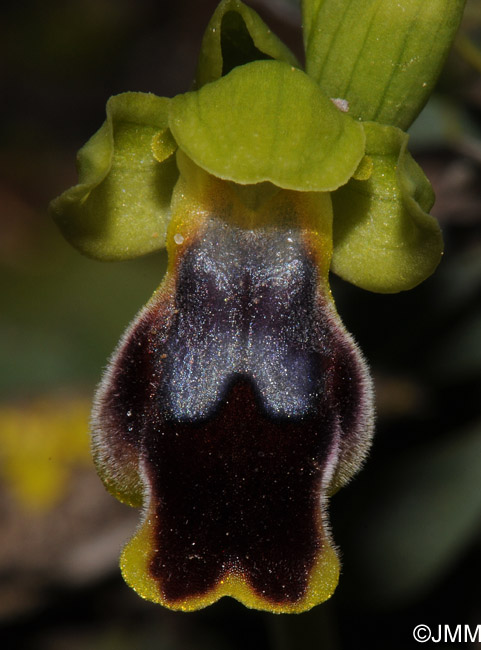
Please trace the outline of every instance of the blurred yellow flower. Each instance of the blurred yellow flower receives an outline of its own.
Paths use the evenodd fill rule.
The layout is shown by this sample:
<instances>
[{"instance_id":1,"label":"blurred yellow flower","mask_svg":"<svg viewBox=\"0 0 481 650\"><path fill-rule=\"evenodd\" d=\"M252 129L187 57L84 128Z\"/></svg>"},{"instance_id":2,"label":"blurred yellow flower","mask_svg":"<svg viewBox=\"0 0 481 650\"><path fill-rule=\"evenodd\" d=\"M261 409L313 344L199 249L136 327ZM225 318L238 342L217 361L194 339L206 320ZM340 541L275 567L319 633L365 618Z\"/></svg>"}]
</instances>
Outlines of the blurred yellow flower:
<instances>
[{"instance_id":1,"label":"blurred yellow flower","mask_svg":"<svg viewBox=\"0 0 481 650\"><path fill-rule=\"evenodd\" d=\"M36 399L27 403L7 404L0 405L0 478L21 505L29 509L40 511L51 508L61 500L68 486L70 476L77 467L91 465L88 426L90 406L89 400L78 397L65 399L49 396Z\"/></svg>"}]
</instances>

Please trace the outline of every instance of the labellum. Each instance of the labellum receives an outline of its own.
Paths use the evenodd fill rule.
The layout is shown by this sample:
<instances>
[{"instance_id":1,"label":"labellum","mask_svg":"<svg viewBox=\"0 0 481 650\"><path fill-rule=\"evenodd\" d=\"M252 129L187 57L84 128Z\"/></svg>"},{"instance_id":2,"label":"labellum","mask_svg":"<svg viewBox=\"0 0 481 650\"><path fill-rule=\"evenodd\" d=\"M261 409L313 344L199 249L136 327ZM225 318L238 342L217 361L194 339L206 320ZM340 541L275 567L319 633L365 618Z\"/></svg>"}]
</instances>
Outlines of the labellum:
<instances>
[{"instance_id":1,"label":"labellum","mask_svg":"<svg viewBox=\"0 0 481 650\"><path fill-rule=\"evenodd\" d=\"M211 177L185 158L168 237L169 270L161 287L127 332L100 387L93 424L97 462L108 488L144 511L142 527L123 552L122 569L127 582L142 595L170 607L188 610L207 605L226 594L250 606L280 612L305 610L329 597L338 583L338 560L332 543L326 509L328 497L357 470L368 444L372 427L371 387L362 358L336 313L327 282L331 251L332 212L329 194L294 192L266 186L249 190ZM188 189L194 185L201 189L194 194Z\"/></svg>"}]
</instances>

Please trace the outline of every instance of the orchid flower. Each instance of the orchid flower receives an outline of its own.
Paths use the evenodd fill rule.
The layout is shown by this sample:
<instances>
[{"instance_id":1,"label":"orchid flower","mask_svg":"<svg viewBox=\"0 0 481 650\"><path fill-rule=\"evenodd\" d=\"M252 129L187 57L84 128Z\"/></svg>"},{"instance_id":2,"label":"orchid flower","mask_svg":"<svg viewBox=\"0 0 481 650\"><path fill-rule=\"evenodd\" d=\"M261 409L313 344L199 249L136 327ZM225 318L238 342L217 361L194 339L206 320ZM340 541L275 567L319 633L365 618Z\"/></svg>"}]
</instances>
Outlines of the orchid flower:
<instances>
[{"instance_id":1,"label":"orchid flower","mask_svg":"<svg viewBox=\"0 0 481 650\"><path fill-rule=\"evenodd\" d=\"M303 0L306 70L252 9L238 0L222 0L205 32L193 91L169 99L141 93L123 93L108 100L106 122L79 152L79 183L52 202L51 211L65 237L84 254L103 260L128 259L167 247L169 263L161 285L124 334L96 393L92 419L93 450L98 471L108 490L121 501L143 509L141 525L123 551L120 563L125 580L143 597L177 610L195 610L230 595L250 607L276 612L302 612L330 598L338 583L339 561L328 520L328 499L359 470L370 446L373 428L373 391L366 362L338 316L329 287L330 270L363 289L392 293L414 287L433 272L442 254L442 237L436 220L428 214L434 199L429 182L408 152L405 131L429 97L460 20L463 0Z\"/></svg>"}]
</instances>

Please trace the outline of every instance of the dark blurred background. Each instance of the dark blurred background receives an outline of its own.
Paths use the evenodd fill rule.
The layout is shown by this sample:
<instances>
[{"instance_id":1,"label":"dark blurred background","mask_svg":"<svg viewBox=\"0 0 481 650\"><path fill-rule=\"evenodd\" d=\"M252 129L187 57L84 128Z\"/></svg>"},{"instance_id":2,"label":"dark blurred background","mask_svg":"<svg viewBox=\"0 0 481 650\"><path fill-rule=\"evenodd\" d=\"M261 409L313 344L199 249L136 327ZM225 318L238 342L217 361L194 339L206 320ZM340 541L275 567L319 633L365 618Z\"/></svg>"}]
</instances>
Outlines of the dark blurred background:
<instances>
[{"instance_id":1,"label":"dark blurred background","mask_svg":"<svg viewBox=\"0 0 481 650\"><path fill-rule=\"evenodd\" d=\"M166 264L163 254L125 263L104 264L85 259L65 243L47 216L48 201L76 182L75 153L103 121L107 97L130 89L170 96L190 88L201 38L217 0L24 0L1 9L0 36L2 95L0 130L0 637L3 648L93 650L237 650L256 647L268 650L387 648L394 650L418 647L411 634L415 624L481 625L481 195L481 0L469 0L460 34L433 97L412 130L411 149L435 187L437 200L433 213L440 219L445 237L445 257L434 276L411 292L390 296L370 294L332 278L338 310L370 362L376 383L378 419L375 445L362 473L331 500L332 527L344 561L340 586L330 601L303 615L279 616L251 611L228 598L196 614L174 613L140 599L123 583L118 567L119 550L134 530L140 515L106 495L89 458L88 416L93 389L121 333L160 282ZM299 6L296 0L254 0L250 3L302 59ZM471 647L454 643L443 647Z\"/></svg>"}]
</instances>

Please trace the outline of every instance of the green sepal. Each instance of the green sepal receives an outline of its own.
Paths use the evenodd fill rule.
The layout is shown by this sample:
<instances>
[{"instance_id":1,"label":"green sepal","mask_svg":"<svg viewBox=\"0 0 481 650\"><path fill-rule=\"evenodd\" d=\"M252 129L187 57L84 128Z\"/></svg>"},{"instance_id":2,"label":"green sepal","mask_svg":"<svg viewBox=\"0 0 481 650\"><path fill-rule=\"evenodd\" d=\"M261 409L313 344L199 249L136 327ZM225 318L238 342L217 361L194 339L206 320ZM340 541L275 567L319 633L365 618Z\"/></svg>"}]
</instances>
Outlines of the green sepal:
<instances>
[{"instance_id":1,"label":"green sepal","mask_svg":"<svg viewBox=\"0 0 481 650\"><path fill-rule=\"evenodd\" d=\"M364 153L365 136L362 126L337 108L320 90L316 83L300 70L281 61L258 61L236 68L224 77L197 90L171 99L169 123L170 128L180 148L198 165L215 176L242 184L252 184L268 180L281 188L305 191L330 191L344 184L354 173Z\"/></svg>"},{"instance_id":2,"label":"green sepal","mask_svg":"<svg viewBox=\"0 0 481 650\"><path fill-rule=\"evenodd\" d=\"M126 93L109 98L106 109L107 120L78 153L77 163L79 183L65 192L50 204L50 212L66 239L83 254L99 260L118 260L134 258L163 248L170 214L170 199L178 174L174 156L167 156L160 164L155 157L151 146L167 132L169 99L145 93Z\"/></svg>"},{"instance_id":3,"label":"green sepal","mask_svg":"<svg viewBox=\"0 0 481 650\"><path fill-rule=\"evenodd\" d=\"M332 270L346 280L364 289L384 293L396 292L412 288L428 277L435 269L441 258L443 246L441 231L435 218L427 214L434 202L434 195L429 182L420 168L407 151L408 135L396 128L365 122L366 142L366 152L372 161L372 171L368 180L350 180L347 185L332 194L334 213Z\"/></svg>"},{"instance_id":4,"label":"green sepal","mask_svg":"<svg viewBox=\"0 0 481 650\"><path fill-rule=\"evenodd\" d=\"M405 0L398 2L390 0L303 0L303 23L307 73L313 77L328 96L348 100L350 114L363 120L371 120L407 129L425 104L440 72L462 17L465 0Z\"/></svg>"},{"instance_id":5,"label":"green sepal","mask_svg":"<svg viewBox=\"0 0 481 650\"><path fill-rule=\"evenodd\" d=\"M198 64L195 83L195 88L199 88L207 83L214 81L227 74L236 67L256 60L273 59L284 61L296 67L301 67L295 56L284 44L267 26L256 12L239 0L223 0L216 9L207 27L203 39Z\"/></svg>"}]
</instances>

